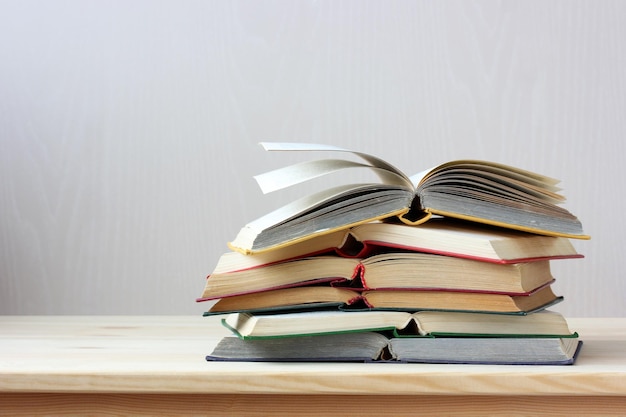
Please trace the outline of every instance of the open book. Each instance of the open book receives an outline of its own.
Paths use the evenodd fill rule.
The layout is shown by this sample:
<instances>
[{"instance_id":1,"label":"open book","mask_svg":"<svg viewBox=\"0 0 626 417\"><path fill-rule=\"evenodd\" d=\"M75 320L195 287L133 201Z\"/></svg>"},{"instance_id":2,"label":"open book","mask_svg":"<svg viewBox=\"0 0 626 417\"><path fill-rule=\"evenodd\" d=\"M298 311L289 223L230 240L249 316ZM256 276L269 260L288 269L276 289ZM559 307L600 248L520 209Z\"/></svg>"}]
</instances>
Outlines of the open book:
<instances>
[{"instance_id":1,"label":"open book","mask_svg":"<svg viewBox=\"0 0 626 417\"><path fill-rule=\"evenodd\" d=\"M326 286L309 286L281 289L223 298L216 302L205 315L221 314L239 311L266 313L299 310L330 309L354 310L359 311L371 309L410 311L427 310L437 310L482 312L506 314L527 314L542 310L563 300L562 296L556 296L549 284L524 294L516 295L500 293L406 289L402 290L379 290L357 291L351 289Z\"/></svg>"},{"instance_id":2,"label":"open book","mask_svg":"<svg viewBox=\"0 0 626 417\"><path fill-rule=\"evenodd\" d=\"M233 251L224 253L220 258L213 272L215 274L253 268L305 256L333 253L343 257L365 257L387 248L406 250L465 258L497 263L517 263L548 259L582 258L569 239L562 237L545 236L496 227L481 225L465 221L439 217L422 224L418 227L409 226L402 223L373 222L317 236L294 244L282 246L273 250L247 255Z\"/></svg>"},{"instance_id":3,"label":"open book","mask_svg":"<svg viewBox=\"0 0 626 417\"><path fill-rule=\"evenodd\" d=\"M289 287L326 283L363 289L439 289L517 294L525 294L554 280L547 260L514 264L498 264L445 256L413 252L390 252L371 256L366 258L346 258L333 255L298 258L261 267L230 272L212 274L207 278L201 300L214 299Z\"/></svg>"},{"instance_id":4,"label":"open book","mask_svg":"<svg viewBox=\"0 0 626 417\"><path fill-rule=\"evenodd\" d=\"M564 317L556 312L546 310L528 315L505 315L463 312L437 311L421 311L413 313L394 311L366 311L362 312L324 311L314 311L279 314L268 314L232 313L222 319L222 324L242 339L256 339L371 331L390 331L397 337L431 336L436 337L446 336L463 337L573 337L578 335L571 331Z\"/></svg>"},{"instance_id":5,"label":"open book","mask_svg":"<svg viewBox=\"0 0 626 417\"><path fill-rule=\"evenodd\" d=\"M564 201L564 197L558 193L557 180L524 170L492 162L469 160L452 161L410 177L380 158L359 152L355 152L332 146L300 143L261 143L266 150L349 152L363 159L365 164L344 159L326 159L310 161L282 168L255 177L264 192L274 191L334 172L350 168L365 167L377 173L381 183L343 185L305 197L276 210L244 226L229 245L232 249L246 254L265 251L356 225L382 219L397 218L406 224L415 225L425 222L435 214L539 234L587 239L577 218L558 204Z\"/></svg>"},{"instance_id":6,"label":"open book","mask_svg":"<svg viewBox=\"0 0 626 417\"><path fill-rule=\"evenodd\" d=\"M374 332L368 332L253 340L245 340L235 337L226 337L221 340L210 355L205 358L209 361L258 361L319 362L385 362L474 364L523 365L569 365L574 364L582 343L577 337L563 338L482 338L478 337L454 338L445 337L437 338L388 338L382 334Z\"/></svg>"}]
</instances>

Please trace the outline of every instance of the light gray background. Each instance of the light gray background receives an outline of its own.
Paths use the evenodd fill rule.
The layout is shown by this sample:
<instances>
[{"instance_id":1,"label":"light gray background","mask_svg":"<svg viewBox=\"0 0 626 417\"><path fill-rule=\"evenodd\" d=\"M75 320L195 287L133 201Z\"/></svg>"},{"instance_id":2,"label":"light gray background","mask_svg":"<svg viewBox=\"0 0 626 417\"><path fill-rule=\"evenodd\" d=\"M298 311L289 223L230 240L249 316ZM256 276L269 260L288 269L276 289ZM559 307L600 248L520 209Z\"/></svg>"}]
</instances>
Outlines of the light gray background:
<instances>
[{"instance_id":1,"label":"light gray background","mask_svg":"<svg viewBox=\"0 0 626 417\"><path fill-rule=\"evenodd\" d=\"M624 242L624 142L626 99L626 1L30 1L0 1L0 314L199 314L208 306L194 303L222 251L244 223L309 190L309 186L263 197L251 176L303 158L265 153L256 143L262 140L323 142L380 155L411 174L452 158L479 158L500 161L560 178L568 200L565 206L579 216L593 240L573 242L586 259L554 262L555 289L567 299L556 309L569 316L625 316Z\"/></svg>"}]
</instances>

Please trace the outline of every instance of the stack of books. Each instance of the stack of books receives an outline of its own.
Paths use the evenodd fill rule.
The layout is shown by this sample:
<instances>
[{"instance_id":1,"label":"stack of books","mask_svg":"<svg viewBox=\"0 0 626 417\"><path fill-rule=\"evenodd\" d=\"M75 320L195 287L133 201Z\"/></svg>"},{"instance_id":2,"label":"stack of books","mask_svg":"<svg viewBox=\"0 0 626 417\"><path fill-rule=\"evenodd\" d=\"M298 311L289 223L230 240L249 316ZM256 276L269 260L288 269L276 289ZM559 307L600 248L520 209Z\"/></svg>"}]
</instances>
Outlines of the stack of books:
<instances>
[{"instance_id":1,"label":"stack of books","mask_svg":"<svg viewBox=\"0 0 626 417\"><path fill-rule=\"evenodd\" d=\"M555 179L501 164L471 160L450 162L409 178L384 160L366 154L351 152L365 162L342 159L320 159L278 169L255 178L266 193L347 168L366 168L379 174L380 183L341 186L298 200L244 226L208 277L200 301L214 301L205 316L217 316L234 334L221 340L206 360L265 361L325 361L522 364L573 364L582 342L562 315L548 308L564 299L552 290L551 261L581 257L569 239L587 239L577 218L558 204L563 201ZM284 143L264 143L265 150L314 151L348 153L352 151L324 145Z\"/></svg>"}]
</instances>

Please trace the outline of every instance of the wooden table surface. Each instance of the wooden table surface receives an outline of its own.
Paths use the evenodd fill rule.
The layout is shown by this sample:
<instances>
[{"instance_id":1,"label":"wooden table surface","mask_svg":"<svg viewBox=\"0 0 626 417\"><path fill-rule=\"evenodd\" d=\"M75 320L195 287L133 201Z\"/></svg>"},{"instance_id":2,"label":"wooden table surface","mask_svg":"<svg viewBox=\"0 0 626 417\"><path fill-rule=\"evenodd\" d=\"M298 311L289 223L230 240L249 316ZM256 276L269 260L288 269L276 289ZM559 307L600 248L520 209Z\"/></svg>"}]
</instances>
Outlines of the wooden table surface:
<instances>
[{"instance_id":1,"label":"wooden table surface","mask_svg":"<svg viewBox=\"0 0 626 417\"><path fill-rule=\"evenodd\" d=\"M541 416L573 409L585 415L626 415L626 318L580 319L569 318L570 327L579 333L585 344L574 366L509 366L398 364L254 363L206 362L204 358L220 338L229 334L216 317L170 316L4 316L0 318L0 415L36 415L89 412L173 415L196 414L241 415L319 415L331 412L338 415L411 415L418 410L425 415L455 415L512 414L515 409Z\"/></svg>"}]
</instances>

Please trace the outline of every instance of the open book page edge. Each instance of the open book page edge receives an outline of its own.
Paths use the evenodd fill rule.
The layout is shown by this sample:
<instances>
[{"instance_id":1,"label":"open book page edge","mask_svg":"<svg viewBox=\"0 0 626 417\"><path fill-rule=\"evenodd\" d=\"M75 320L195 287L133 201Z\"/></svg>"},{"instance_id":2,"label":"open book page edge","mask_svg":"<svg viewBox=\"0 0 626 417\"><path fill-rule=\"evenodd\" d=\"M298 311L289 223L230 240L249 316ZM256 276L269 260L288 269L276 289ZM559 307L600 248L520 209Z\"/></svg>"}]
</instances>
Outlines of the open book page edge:
<instances>
[{"instance_id":1,"label":"open book page edge","mask_svg":"<svg viewBox=\"0 0 626 417\"><path fill-rule=\"evenodd\" d=\"M341 230L346 230L358 225L385 219L390 217L401 216L408 212L408 208L400 210L353 223L344 225L340 227L328 229L309 235L291 240L269 247L255 250L243 247L239 245L236 239L227 244L230 249L247 255L258 254L281 248L297 243L303 242L311 238L340 231Z\"/></svg>"},{"instance_id":2,"label":"open book page edge","mask_svg":"<svg viewBox=\"0 0 626 417\"><path fill-rule=\"evenodd\" d=\"M542 235L558 237L571 238L583 240L588 240L592 238L589 235L581 234L573 234L557 232L543 229L527 227L514 224L490 220L482 218L444 211L442 210L437 210L426 208L425 211L432 214L447 217L470 221L470 222L479 223L515 230Z\"/></svg>"},{"instance_id":3,"label":"open book page edge","mask_svg":"<svg viewBox=\"0 0 626 417\"><path fill-rule=\"evenodd\" d=\"M316 336L323 335L385 331L406 328L413 319L411 313L399 311L363 311L356 313L336 310L332 311L310 311L269 315L240 312L229 314L221 320L222 325L232 331L237 337L248 340L304 336ZM277 330L273 333L255 334L256 326L268 327L271 322L276 329L284 329L284 331ZM297 330L290 331L283 327L286 322L289 329L289 322L293 326L293 322L298 322ZM361 325L347 319L351 315L358 315ZM368 316L368 320L362 319Z\"/></svg>"},{"instance_id":4,"label":"open book page edge","mask_svg":"<svg viewBox=\"0 0 626 417\"><path fill-rule=\"evenodd\" d=\"M306 195L300 198L278 208L248 223L246 226L256 232L259 232L299 216L304 212L311 210L322 202L332 199L338 198L360 188L370 186L367 184L347 184L323 190L310 195Z\"/></svg>"}]
</instances>

